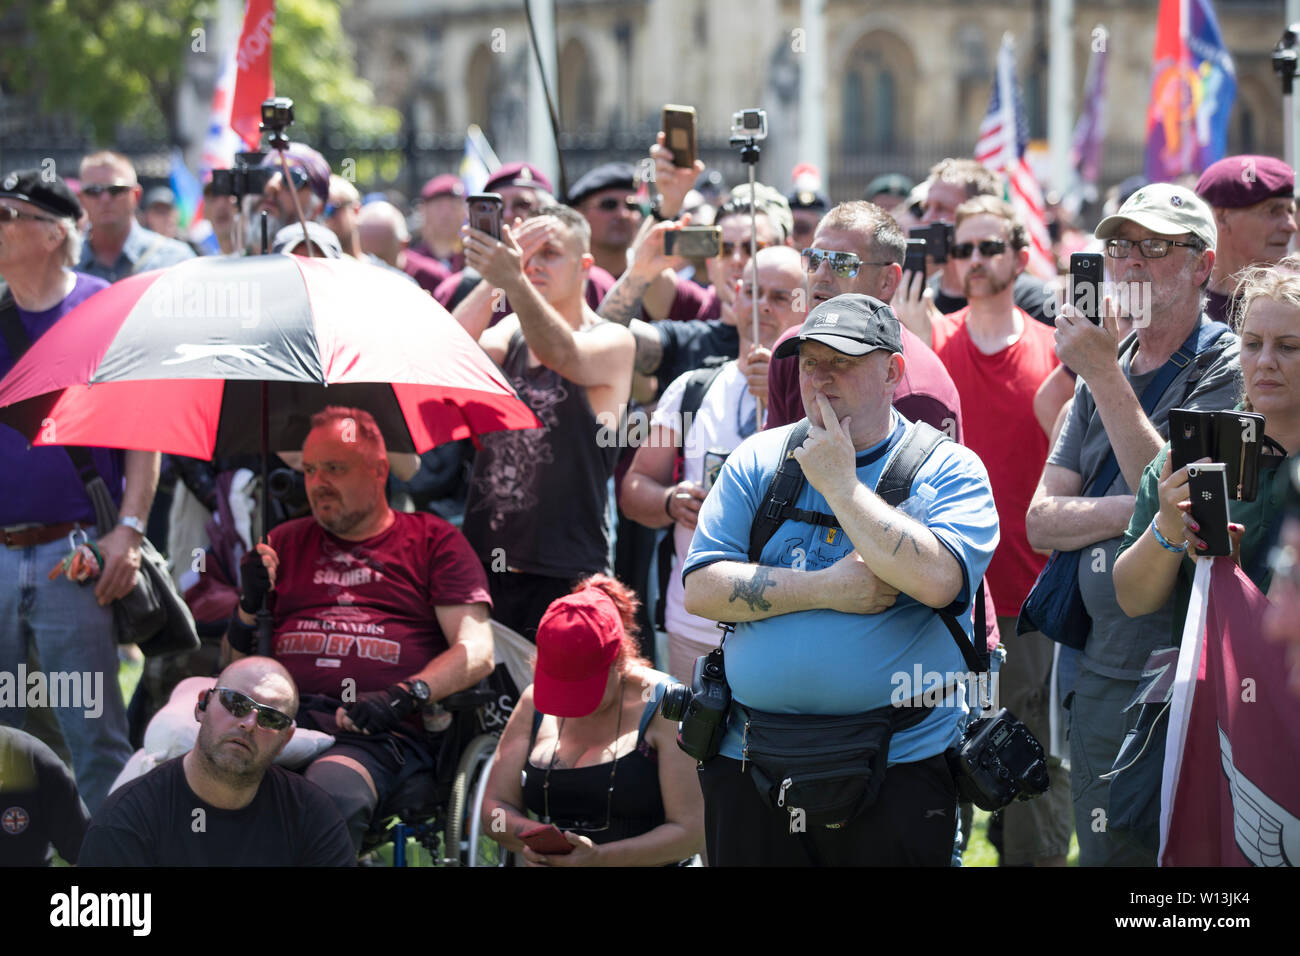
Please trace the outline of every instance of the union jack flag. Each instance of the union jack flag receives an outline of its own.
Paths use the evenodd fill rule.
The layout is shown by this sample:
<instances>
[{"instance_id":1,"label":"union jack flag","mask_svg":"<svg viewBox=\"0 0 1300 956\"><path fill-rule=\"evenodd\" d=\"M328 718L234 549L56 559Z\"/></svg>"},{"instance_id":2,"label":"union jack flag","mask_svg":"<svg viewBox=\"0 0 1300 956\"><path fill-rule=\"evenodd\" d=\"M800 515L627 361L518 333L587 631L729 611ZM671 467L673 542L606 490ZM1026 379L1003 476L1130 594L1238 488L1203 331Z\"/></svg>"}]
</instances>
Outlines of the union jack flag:
<instances>
[{"instance_id":1,"label":"union jack flag","mask_svg":"<svg viewBox=\"0 0 1300 956\"><path fill-rule=\"evenodd\" d=\"M1020 91L1014 75L1015 61L1014 40L1008 32L1003 37L998 56L990 106L982 122L973 157L1004 179L1006 197L1024 221L1030 238L1028 270L1043 278L1053 278L1057 273L1051 250L1051 242L1045 218L1045 205L1041 190L1025 159L1025 149L1028 137Z\"/></svg>"}]
</instances>

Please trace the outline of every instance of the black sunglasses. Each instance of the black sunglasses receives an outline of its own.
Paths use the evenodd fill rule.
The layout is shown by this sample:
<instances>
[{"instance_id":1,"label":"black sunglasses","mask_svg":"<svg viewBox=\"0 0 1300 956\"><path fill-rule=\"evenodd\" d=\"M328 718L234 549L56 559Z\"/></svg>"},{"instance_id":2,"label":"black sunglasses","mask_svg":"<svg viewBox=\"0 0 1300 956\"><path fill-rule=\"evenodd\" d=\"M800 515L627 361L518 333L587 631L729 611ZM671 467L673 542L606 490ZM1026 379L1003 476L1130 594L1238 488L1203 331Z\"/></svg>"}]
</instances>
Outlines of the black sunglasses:
<instances>
[{"instance_id":1,"label":"black sunglasses","mask_svg":"<svg viewBox=\"0 0 1300 956\"><path fill-rule=\"evenodd\" d=\"M129 185L117 184L106 185L98 184L89 185L83 186L81 190L82 194L93 197L97 197L105 193L115 197L119 196L135 188Z\"/></svg>"},{"instance_id":2,"label":"black sunglasses","mask_svg":"<svg viewBox=\"0 0 1300 956\"><path fill-rule=\"evenodd\" d=\"M725 241L721 242L722 256L725 258L731 258L739 248L747 257L750 252L750 242L747 240L742 242L729 242ZM754 248L761 250L768 247L770 243L762 241L757 241Z\"/></svg>"},{"instance_id":3,"label":"black sunglasses","mask_svg":"<svg viewBox=\"0 0 1300 956\"><path fill-rule=\"evenodd\" d=\"M623 208L639 209L639 204L635 197L630 196L622 199L615 197L605 197L595 204L597 209L606 212L611 212Z\"/></svg>"},{"instance_id":4,"label":"black sunglasses","mask_svg":"<svg viewBox=\"0 0 1300 956\"><path fill-rule=\"evenodd\" d=\"M213 689L225 709L238 719L243 719L252 709L257 711L256 723L261 727L275 731L282 731L293 724L293 719L281 712L265 705L260 704L240 692L226 688L217 687Z\"/></svg>"},{"instance_id":5,"label":"black sunglasses","mask_svg":"<svg viewBox=\"0 0 1300 956\"><path fill-rule=\"evenodd\" d=\"M1007 250L1007 242L1003 240L983 240L977 243L967 242L953 245L950 254L957 259L969 259L977 247L982 257L989 258L1001 254Z\"/></svg>"},{"instance_id":6,"label":"black sunglasses","mask_svg":"<svg viewBox=\"0 0 1300 956\"><path fill-rule=\"evenodd\" d=\"M6 223L18 220L27 220L53 223L58 221L54 218L25 213L21 212L13 207L0 205L0 223Z\"/></svg>"}]
</instances>

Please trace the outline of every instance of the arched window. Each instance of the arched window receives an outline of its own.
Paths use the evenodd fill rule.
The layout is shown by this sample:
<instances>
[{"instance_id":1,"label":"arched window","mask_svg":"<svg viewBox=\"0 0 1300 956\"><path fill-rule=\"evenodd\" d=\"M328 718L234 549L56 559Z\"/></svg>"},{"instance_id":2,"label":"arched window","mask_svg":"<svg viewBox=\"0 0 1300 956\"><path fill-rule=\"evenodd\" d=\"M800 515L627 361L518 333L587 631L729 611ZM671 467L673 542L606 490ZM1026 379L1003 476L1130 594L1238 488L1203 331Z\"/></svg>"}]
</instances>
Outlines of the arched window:
<instances>
[{"instance_id":1,"label":"arched window","mask_svg":"<svg viewBox=\"0 0 1300 956\"><path fill-rule=\"evenodd\" d=\"M584 43L576 38L571 38L563 46L559 65L560 81L560 112L563 128L578 133L590 133L596 129L596 80L590 57Z\"/></svg>"},{"instance_id":2,"label":"arched window","mask_svg":"<svg viewBox=\"0 0 1300 956\"><path fill-rule=\"evenodd\" d=\"M916 76L916 62L905 41L896 35L882 31L875 31L863 36L852 49L845 61L840 88L840 124L843 148L850 150L896 148L903 141L911 141L912 87L906 84L899 85L898 76Z\"/></svg>"},{"instance_id":3,"label":"arched window","mask_svg":"<svg viewBox=\"0 0 1300 956\"><path fill-rule=\"evenodd\" d=\"M480 45L471 56L467 72L468 78L466 89L468 96L469 112L467 118L468 124L476 124L482 128L491 143L499 138L493 119L493 104L501 95L504 85L498 64L500 57L492 53L487 45Z\"/></svg>"}]
</instances>

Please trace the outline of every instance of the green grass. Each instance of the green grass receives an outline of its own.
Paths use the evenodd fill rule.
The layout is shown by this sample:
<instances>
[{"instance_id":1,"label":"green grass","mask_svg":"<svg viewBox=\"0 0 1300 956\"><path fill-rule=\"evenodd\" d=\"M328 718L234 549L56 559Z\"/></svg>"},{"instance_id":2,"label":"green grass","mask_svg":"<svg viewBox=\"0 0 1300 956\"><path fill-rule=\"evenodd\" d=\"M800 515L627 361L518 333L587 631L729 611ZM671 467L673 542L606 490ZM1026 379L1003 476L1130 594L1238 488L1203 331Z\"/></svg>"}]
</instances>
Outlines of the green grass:
<instances>
[{"instance_id":1,"label":"green grass","mask_svg":"<svg viewBox=\"0 0 1300 956\"><path fill-rule=\"evenodd\" d=\"M987 838L987 831L990 814L986 811L975 809L974 818L971 836L963 860L963 867L996 867L998 863L998 853ZM1072 832L1070 850L1066 861L1069 866L1078 866L1078 846L1076 837Z\"/></svg>"}]
</instances>

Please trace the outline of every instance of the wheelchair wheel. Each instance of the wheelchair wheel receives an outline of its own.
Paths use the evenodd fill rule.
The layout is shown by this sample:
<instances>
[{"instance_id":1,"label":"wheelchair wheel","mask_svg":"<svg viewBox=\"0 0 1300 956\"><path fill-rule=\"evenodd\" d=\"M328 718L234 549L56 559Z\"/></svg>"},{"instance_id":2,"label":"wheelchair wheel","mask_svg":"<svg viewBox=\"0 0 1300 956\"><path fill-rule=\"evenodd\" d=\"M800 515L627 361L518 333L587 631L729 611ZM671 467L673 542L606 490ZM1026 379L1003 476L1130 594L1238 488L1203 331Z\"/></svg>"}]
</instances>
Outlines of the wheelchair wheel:
<instances>
[{"instance_id":1,"label":"wheelchair wheel","mask_svg":"<svg viewBox=\"0 0 1300 956\"><path fill-rule=\"evenodd\" d=\"M481 807L499 738L493 735L485 734L474 738L461 756L448 805L445 835L446 856L460 859L461 864L467 866L513 866L513 855L484 832L481 819Z\"/></svg>"}]
</instances>

